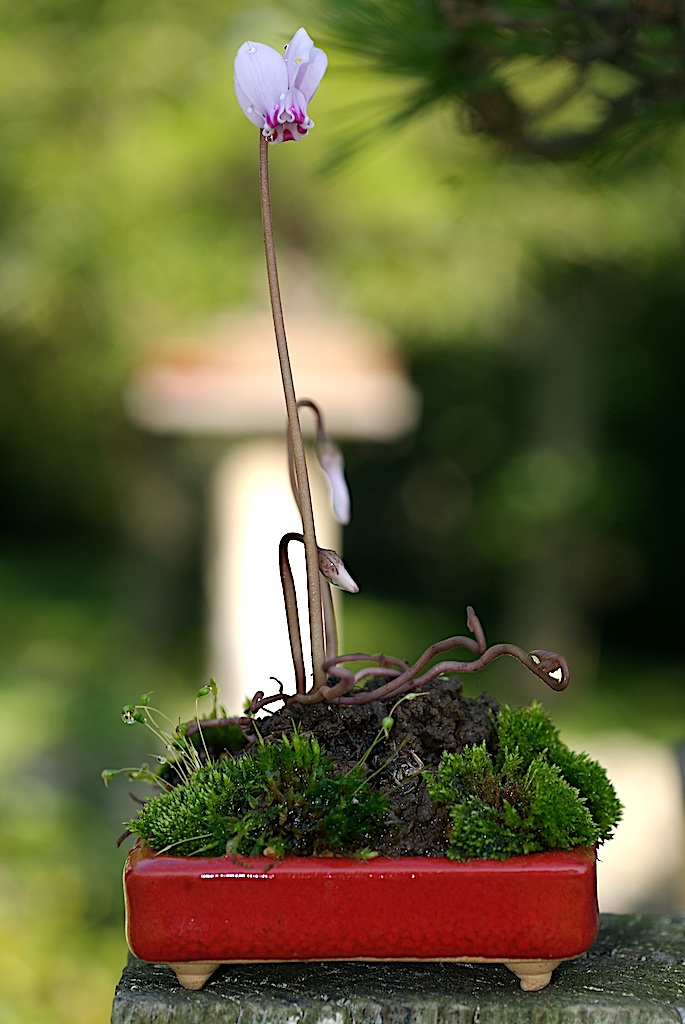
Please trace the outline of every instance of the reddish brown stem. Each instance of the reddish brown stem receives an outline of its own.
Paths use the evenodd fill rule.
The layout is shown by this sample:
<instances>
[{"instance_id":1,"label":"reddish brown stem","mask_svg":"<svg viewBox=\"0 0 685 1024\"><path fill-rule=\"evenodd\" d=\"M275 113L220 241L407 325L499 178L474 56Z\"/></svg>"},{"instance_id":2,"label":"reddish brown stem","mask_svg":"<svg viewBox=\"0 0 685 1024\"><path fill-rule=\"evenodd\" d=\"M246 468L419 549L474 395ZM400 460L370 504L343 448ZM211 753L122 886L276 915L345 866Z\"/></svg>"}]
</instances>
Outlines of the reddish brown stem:
<instances>
[{"instance_id":1,"label":"reddish brown stem","mask_svg":"<svg viewBox=\"0 0 685 1024\"><path fill-rule=\"evenodd\" d=\"M555 691L564 690L569 685L570 675L568 664L562 656L545 650L537 650L527 653L513 644L498 644L487 647L481 624L473 608L469 606L467 610L467 623L474 637L457 636L432 644L411 667L401 660L381 655L371 656L360 653L327 659L323 668L338 681L330 685L326 685L315 693L288 695L279 694L266 697L260 691L253 700L253 711L277 700L301 703L324 699L331 703L346 705L364 704L381 699L390 699L421 688L441 674L476 673L502 656L513 657ZM439 654L456 648L464 648L477 656L469 661L442 661L428 668L429 664ZM350 693L361 683L385 678L387 682L373 689ZM355 661L376 662L354 673L344 666Z\"/></svg>"},{"instance_id":2,"label":"reddish brown stem","mask_svg":"<svg viewBox=\"0 0 685 1024\"><path fill-rule=\"evenodd\" d=\"M275 333L288 422L289 437L292 453L304 539L306 564L313 679L314 690L326 685L326 678L323 668L325 653L318 552L307 466L287 343L278 275L271 209L268 161L268 142L260 133L260 192L267 272Z\"/></svg>"}]
</instances>

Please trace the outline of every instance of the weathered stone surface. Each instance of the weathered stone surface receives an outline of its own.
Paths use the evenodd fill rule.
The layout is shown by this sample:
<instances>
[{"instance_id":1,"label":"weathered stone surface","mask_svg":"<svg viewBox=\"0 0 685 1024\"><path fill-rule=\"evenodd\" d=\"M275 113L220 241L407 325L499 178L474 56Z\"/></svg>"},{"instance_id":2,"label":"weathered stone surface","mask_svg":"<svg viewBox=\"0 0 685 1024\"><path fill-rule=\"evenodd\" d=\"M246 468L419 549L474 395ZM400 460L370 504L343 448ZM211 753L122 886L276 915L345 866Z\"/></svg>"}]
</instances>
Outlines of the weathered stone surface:
<instances>
[{"instance_id":1,"label":"weathered stone surface","mask_svg":"<svg viewBox=\"0 0 685 1024\"><path fill-rule=\"evenodd\" d=\"M116 990L111 1024L663 1024L685 1022L685 914L673 915L603 915L599 940L586 956L559 966L549 987L538 993L522 993L513 974L500 965L353 963L306 963L223 966L200 992L183 990L170 969L131 959Z\"/></svg>"}]
</instances>

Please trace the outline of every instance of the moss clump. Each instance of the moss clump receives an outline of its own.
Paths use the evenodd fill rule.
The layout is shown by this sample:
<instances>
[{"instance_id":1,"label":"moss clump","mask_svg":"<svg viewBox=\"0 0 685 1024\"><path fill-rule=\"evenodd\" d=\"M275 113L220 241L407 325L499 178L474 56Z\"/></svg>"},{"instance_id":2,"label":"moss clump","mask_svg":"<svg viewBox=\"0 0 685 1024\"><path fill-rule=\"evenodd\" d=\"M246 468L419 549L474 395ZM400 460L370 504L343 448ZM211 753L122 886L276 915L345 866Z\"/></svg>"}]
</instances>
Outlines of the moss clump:
<instances>
[{"instance_id":1,"label":"moss clump","mask_svg":"<svg viewBox=\"0 0 685 1024\"><path fill-rule=\"evenodd\" d=\"M435 774L425 773L431 798L450 807L448 856L457 860L476 858L505 859L512 855L601 843L609 838L621 815L621 805L603 768L585 754L574 753L559 738L558 731L540 704L536 703L527 708L502 707L497 716L499 747L492 757L484 745L466 748L462 753L444 754Z\"/></svg>"},{"instance_id":2,"label":"moss clump","mask_svg":"<svg viewBox=\"0 0 685 1024\"><path fill-rule=\"evenodd\" d=\"M305 856L331 852L352 855L366 852L388 806L384 797L371 791L361 766L337 774L316 740L295 733L274 743L260 744L256 749L237 758L211 762L195 770L183 784L146 802L136 819L127 825L154 849L185 855L219 856L228 852L245 856L297 854Z\"/></svg>"}]
</instances>

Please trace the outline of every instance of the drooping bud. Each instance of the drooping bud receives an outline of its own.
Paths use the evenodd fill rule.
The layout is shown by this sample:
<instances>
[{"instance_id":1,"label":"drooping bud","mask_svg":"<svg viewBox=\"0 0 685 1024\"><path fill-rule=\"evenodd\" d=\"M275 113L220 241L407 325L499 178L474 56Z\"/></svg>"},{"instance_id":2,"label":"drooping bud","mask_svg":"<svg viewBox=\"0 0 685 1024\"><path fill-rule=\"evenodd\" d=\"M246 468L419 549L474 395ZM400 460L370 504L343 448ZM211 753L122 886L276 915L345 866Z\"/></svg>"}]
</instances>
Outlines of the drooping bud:
<instances>
[{"instance_id":1,"label":"drooping bud","mask_svg":"<svg viewBox=\"0 0 685 1024\"><path fill-rule=\"evenodd\" d=\"M349 573L340 557L334 550L319 548L319 567L322 575L331 585L350 593L359 593L359 587Z\"/></svg>"}]
</instances>

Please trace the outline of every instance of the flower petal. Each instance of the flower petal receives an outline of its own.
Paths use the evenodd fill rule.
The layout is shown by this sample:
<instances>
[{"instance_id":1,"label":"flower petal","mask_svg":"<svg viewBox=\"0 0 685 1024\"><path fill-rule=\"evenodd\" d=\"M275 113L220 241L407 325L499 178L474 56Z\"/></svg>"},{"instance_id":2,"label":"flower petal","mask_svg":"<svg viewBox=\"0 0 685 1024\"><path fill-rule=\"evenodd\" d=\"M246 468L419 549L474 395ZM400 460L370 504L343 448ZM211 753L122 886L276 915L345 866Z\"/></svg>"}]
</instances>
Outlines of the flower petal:
<instances>
[{"instance_id":1,"label":"flower petal","mask_svg":"<svg viewBox=\"0 0 685 1024\"><path fill-rule=\"evenodd\" d=\"M264 44L248 41L239 48L234 62L234 82L237 98L244 112L253 123L262 126L266 124L273 125L277 118L281 104L288 91L288 76L284 58L274 49ZM254 119L258 115L262 115L260 120Z\"/></svg>"},{"instance_id":2,"label":"flower petal","mask_svg":"<svg viewBox=\"0 0 685 1024\"><path fill-rule=\"evenodd\" d=\"M300 28L295 34L286 49L286 63L288 71L288 82L303 93L306 104L310 101L315 93L327 68L328 62L327 56L323 50L314 47L313 42L304 28Z\"/></svg>"},{"instance_id":3,"label":"flower petal","mask_svg":"<svg viewBox=\"0 0 685 1024\"><path fill-rule=\"evenodd\" d=\"M311 52L314 47L313 41L304 28L300 28L293 36L289 43L285 47L285 60L289 70L289 80L292 84L296 73L301 64L309 62Z\"/></svg>"},{"instance_id":4,"label":"flower petal","mask_svg":"<svg viewBox=\"0 0 685 1024\"><path fill-rule=\"evenodd\" d=\"M328 65L328 58L324 51L316 48L312 52L312 57L310 63L302 68L298 73L295 83L304 95L308 103L316 92L326 70Z\"/></svg>"},{"instance_id":5,"label":"flower petal","mask_svg":"<svg viewBox=\"0 0 685 1024\"><path fill-rule=\"evenodd\" d=\"M342 525L348 525L351 517L351 500L344 473L344 458L339 448L328 438L317 439L316 449L319 462L328 479L334 515L337 521Z\"/></svg>"},{"instance_id":6,"label":"flower petal","mask_svg":"<svg viewBox=\"0 0 685 1024\"><path fill-rule=\"evenodd\" d=\"M238 102L243 112L254 125L260 128L264 126L265 120L264 113L257 110L249 96L244 92L239 83L237 78L234 74L234 88Z\"/></svg>"}]
</instances>

